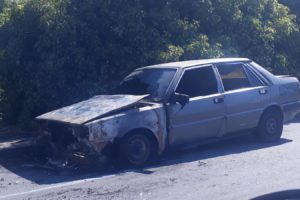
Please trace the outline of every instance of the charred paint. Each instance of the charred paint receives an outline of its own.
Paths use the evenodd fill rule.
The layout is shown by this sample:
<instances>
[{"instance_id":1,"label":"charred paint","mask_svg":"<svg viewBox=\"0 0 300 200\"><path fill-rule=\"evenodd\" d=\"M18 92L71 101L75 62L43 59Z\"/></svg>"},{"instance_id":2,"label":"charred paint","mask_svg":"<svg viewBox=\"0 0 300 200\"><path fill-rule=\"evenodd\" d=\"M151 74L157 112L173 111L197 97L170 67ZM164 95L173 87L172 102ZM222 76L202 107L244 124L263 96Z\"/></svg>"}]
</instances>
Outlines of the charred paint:
<instances>
[{"instance_id":1,"label":"charred paint","mask_svg":"<svg viewBox=\"0 0 300 200\"><path fill-rule=\"evenodd\" d=\"M142 95L138 96L132 95L99 95L87 100L50 112L37 117L38 120L46 120L57 121L67 123L80 125L92 120L100 117L112 112L115 112L119 110L132 105L149 95Z\"/></svg>"},{"instance_id":2,"label":"charred paint","mask_svg":"<svg viewBox=\"0 0 300 200\"><path fill-rule=\"evenodd\" d=\"M158 141L159 145L159 154L163 151L165 147L166 129L165 125L166 123L165 116L163 108L161 104L151 104L153 105L137 108L131 109L123 113L108 117L97 120L86 124L89 130L89 140L92 142L114 142L114 139L123 137L127 133L133 130L142 128L149 130L154 134Z\"/></svg>"}]
</instances>

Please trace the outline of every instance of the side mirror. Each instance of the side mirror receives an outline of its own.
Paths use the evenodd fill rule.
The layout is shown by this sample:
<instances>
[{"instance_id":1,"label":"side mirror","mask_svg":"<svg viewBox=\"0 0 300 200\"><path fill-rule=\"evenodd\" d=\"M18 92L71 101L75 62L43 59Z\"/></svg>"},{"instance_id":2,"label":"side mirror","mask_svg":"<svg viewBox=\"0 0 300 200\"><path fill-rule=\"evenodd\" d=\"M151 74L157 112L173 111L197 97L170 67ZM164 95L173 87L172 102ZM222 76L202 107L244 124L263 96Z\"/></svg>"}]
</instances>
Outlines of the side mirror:
<instances>
[{"instance_id":1,"label":"side mirror","mask_svg":"<svg viewBox=\"0 0 300 200\"><path fill-rule=\"evenodd\" d=\"M182 107L182 108L188 103L190 98L189 96L184 94L174 93L171 97L169 102L172 104L176 104L178 102Z\"/></svg>"}]
</instances>

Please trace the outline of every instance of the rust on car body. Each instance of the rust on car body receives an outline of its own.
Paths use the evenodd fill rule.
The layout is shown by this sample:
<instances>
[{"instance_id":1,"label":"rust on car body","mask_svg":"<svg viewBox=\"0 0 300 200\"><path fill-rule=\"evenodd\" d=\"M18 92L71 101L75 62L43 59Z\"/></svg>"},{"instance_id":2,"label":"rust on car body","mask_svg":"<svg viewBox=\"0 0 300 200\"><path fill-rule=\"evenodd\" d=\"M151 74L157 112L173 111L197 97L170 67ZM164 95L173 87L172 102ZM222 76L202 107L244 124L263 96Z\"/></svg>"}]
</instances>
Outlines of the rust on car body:
<instances>
[{"instance_id":1,"label":"rust on car body","mask_svg":"<svg viewBox=\"0 0 300 200\"><path fill-rule=\"evenodd\" d=\"M132 95L99 95L88 100L47 113L37 117L38 120L47 121L54 123L64 124L71 131L72 135L76 138L76 142L68 145L68 150L73 150L78 149L82 146L88 147L92 152L101 153L108 143L113 143L116 138L121 138L127 133L135 129L147 129L153 133L158 142L158 153L162 153L165 147L166 129L166 121L163 108L160 104L147 102L142 102L142 99L149 95L140 95L136 96ZM88 131L88 137L82 137L82 127L85 127Z\"/></svg>"},{"instance_id":2,"label":"rust on car body","mask_svg":"<svg viewBox=\"0 0 300 200\"><path fill-rule=\"evenodd\" d=\"M161 105L157 104L148 104L150 105L141 108L137 107L120 113L87 123L85 126L87 126L89 130L89 141L94 144L98 144L102 143L111 142L113 143L116 138L121 138L127 133L136 129L143 129L150 130L155 136L158 141L158 153L160 153L164 150L165 146L166 128L165 124L166 119L164 118L163 109Z\"/></svg>"},{"instance_id":3,"label":"rust on car body","mask_svg":"<svg viewBox=\"0 0 300 200\"><path fill-rule=\"evenodd\" d=\"M85 101L80 102L73 105L62 108L42 115L37 117L37 119L42 120L50 120L63 122L72 124L76 124L80 125L109 113L113 111L116 111L125 107L127 107L133 104L146 97L148 95L133 96L135 95L99 95L91 98Z\"/></svg>"}]
</instances>

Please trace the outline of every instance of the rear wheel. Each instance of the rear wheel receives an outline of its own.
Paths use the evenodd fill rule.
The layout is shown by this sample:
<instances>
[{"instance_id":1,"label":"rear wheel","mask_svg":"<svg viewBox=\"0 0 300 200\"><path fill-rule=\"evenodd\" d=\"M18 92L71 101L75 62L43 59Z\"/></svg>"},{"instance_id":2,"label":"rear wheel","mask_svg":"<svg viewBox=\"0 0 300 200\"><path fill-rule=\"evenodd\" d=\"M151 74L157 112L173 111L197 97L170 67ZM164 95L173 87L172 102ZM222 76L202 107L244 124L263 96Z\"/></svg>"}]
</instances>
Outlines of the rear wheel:
<instances>
[{"instance_id":1,"label":"rear wheel","mask_svg":"<svg viewBox=\"0 0 300 200\"><path fill-rule=\"evenodd\" d=\"M269 111L265 113L262 115L257 131L257 135L260 141L267 142L273 142L278 141L281 137L283 129L283 121L281 113L277 111Z\"/></svg>"},{"instance_id":2,"label":"rear wheel","mask_svg":"<svg viewBox=\"0 0 300 200\"><path fill-rule=\"evenodd\" d=\"M149 139L145 134L141 134L137 133L138 134L134 134L127 136L121 140L119 147L119 154L122 160L126 163L135 166L141 166L147 163L152 153L150 137Z\"/></svg>"}]
</instances>

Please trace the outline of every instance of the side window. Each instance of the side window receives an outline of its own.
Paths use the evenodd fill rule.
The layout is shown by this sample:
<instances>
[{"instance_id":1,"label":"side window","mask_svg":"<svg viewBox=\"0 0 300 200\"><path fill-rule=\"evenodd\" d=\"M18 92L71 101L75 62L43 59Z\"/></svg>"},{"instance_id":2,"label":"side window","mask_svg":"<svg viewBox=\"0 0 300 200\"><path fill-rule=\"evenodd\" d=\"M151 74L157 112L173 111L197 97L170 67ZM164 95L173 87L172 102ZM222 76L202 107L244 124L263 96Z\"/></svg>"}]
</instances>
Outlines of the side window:
<instances>
[{"instance_id":1,"label":"side window","mask_svg":"<svg viewBox=\"0 0 300 200\"><path fill-rule=\"evenodd\" d=\"M262 81L258 79L258 78L246 65L245 68L244 68L246 72L249 79L249 81L251 85L251 86L255 87L259 86L263 86L264 85Z\"/></svg>"},{"instance_id":2,"label":"side window","mask_svg":"<svg viewBox=\"0 0 300 200\"><path fill-rule=\"evenodd\" d=\"M225 91L228 91L243 88L251 87L251 85L248 79L245 71L242 64L226 64L222 65L218 65L217 67L221 77Z\"/></svg>"},{"instance_id":3,"label":"side window","mask_svg":"<svg viewBox=\"0 0 300 200\"><path fill-rule=\"evenodd\" d=\"M190 96L191 97L204 96L218 93L218 86L214 71L213 71L212 67L201 67L199 68L186 70L183 75L176 90L177 93L185 94Z\"/></svg>"}]
</instances>

